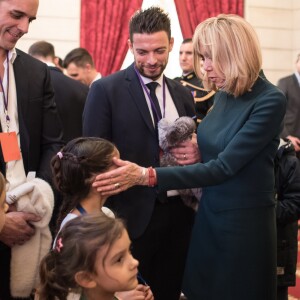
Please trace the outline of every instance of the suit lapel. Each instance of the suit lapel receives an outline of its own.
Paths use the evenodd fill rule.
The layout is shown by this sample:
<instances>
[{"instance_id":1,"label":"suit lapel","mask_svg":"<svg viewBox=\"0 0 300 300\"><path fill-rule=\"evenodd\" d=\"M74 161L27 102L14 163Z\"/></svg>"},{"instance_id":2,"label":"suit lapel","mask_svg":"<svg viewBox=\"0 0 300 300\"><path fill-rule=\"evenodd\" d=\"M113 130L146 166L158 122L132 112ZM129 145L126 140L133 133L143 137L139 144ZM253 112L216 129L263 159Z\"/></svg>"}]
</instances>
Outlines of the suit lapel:
<instances>
[{"instance_id":1,"label":"suit lapel","mask_svg":"<svg viewBox=\"0 0 300 300\"><path fill-rule=\"evenodd\" d=\"M27 162L25 159L27 151L28 145L25 138L26 136L28 141L29 139L27 133L25 129L24 118L23 118L26 114L28 103L28 78L27 69L23 65L20 53L16 49L17 53L17 56L13 64L14 74L16 87L17 97L17 105L19 125L20 141L22 152L23 162L26 171ZM0 170L4 175L6 172L6 164L3 158L2 149L0 149ZM0 125L0 130L2 133L1 123Z\"/></svg>"},{"instance_id":2,"label":"suit lapel","mask_svg":"<svg viewBox=\"0 0 300 300\"><path fill-rule=\"evenodd\" d=\"M29 83L28 79L30 75L28 71L30 67L29 65L25 66L22 58L22 54L16 48L17 56L13 64L15 80L16 85L18 117L19 123L20 143L25 171L27 171L28 167L28 161L25 159L28 158L29 146L29 135L27 130L26 125L25 119L27 115L29 96L29 91L28 89Z\"/></svg>"},{"instance_id":3,"label":"suit lapel","mask_svg":"<svg viewBox=\"0 0 300 300\"><path fill-rule=\"evenodd\" d=\"M169 79L170 78L166 78L166 83L168 87L169 91L174 103L178 113L179 117L186 115L185 107L184 106L184 102L181 98L180 96L181 94L177 89L177 87L174 81Z\"/></svg>"},{"instance_id":4,"label":"suit lapel","mask_svg":"<svg viewBox=\"0 0 300 300\"><path fill-rule=\"evenodd\" d=\"M297 87L298 92L298 94L300 90L300 86L297 78L295 74L293 74L293 78L294 86Z\"/></svg>"},{"instance_id":5,"label":"suit lapel","mask_svg":"<svg viewBox=\"0 0 300 300\"><path fill-rule=\"evenodd\" d=\"M145 97L142 87L136 74L134 69L133 64L131 66L127 68L127 71L125 76L128 83L128 90L131 96L142 116L147 126L154 136L156 136L155 128L154 128L152 120L148 106Z\"/></svg>"},{"instance_id":6,"label":"suit lapel","mask_svg":"<svg viewBox=\"0 0 300 300\"><path fill-rule=\"evenodd\" d=\"M28 79L30 75L26 73L28 73L28 69L26 69L30 66L24 66L22 61L21 54L20 54L17 49L17 56L14 62L13 66L16 85L17 98L18 108L18 117L23 121L24 121L23 117L26 116L27 109L28 105Z\"/></svg>"}]
</instances>

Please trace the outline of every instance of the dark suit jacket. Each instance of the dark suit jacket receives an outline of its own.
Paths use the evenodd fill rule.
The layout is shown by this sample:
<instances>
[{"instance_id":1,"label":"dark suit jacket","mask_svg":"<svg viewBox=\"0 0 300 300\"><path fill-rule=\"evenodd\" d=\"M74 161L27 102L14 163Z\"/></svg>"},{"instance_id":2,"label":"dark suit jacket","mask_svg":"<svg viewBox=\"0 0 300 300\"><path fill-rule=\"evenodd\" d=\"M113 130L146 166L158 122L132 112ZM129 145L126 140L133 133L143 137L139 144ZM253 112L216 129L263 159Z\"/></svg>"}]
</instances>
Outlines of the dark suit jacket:
<instances>
[{"instance_id":1,"label":"dark suit jacket","mask_svg":"<svg viewBox=\"0 0 300 300\"><path fill-rule=\"evenodd\" d=\"M124 70L96 81L91 88L86 103L83 116L83 136L96 136L108 139L114 143L119 150L122 159L131 161L145 167L154 166L159 166L159 148L158 139L152 121L142 88L132 65ZM157 193L155 189L151 188L138 186L109 199L106 204L127 221L127 225L131 238L136 238L142 235L151 217ZM187 115L194 116L195 112L193 98L189 91L178 83L169 79L165 79L173 100L177 109L179 116Z\"/></svg>"},{"instance_id":2,"label":"dark suit jacket","mask_svg":"<svg viewBox=\"0 0 300 300\"><path fill-rule=\"evenodd\" d=\"M300 87L297 79L294 73L291 75L280 79L278 83L278 87L282 90L285 95L287 99L287 107L284 122L284 128L281 134L282 138L286 138L289 135L295 136L300 138Z\"/></svg>"},{"instance_id":3,"label":"dark suit jacket","mask_svg":"<svg viewBox=\"0 0 300 300\"><path fill-rule=\"evenodd\" d=\"M82 115L86 98L89 90L88 86L85 85L80 82L68 77L61 72L62 71L55 67L49 67L50 71L51 79L53 87L55 94L55 100L57 107L58 113L61 119L63 128L63 139L66 143L71 140L82 135Z\"/></svg>"},{"instance_id":4,"label":"dark suit jacket","mask_svg":"<svg viewBox=\"0 0 300 300\"><path fill-rule=\"evenodd\" d=\"M36 176L42 178L51 183L50 160L62 146L62 134L61 123L57 113L56 106L54 100L54 93L51 84L49 71L46 65L17 49L17 56L13 64L17 95L17 104L19 124L20 142L21 149L24 167L26 175L30 171L36 171ZM0 242L0 279L1 283L0 288L0 299L9 299L10 259L10 248ZM0 150L0 165L1 171L5 175L6 168L1 149Z\"/></svg>"},{"instance_id":5,"label":"dark suit jacket","mask_svg":"<svg viewBox=\"0 0 300 300\"><path fill-rule=\"evenodd\" d=\"M51 84L49 71L46 65L17 49L17 57L13 63L17 94L18 111L21 151L26 175L30 171L37 171L37 176L51 182L50 161L52 157L61 147L62 133L60 120L58 116L54 99L54 93ZM1 151L0 158L1 171L5 174L5 164L3 160L2 152Z\"/></svg>"}]
</instances>

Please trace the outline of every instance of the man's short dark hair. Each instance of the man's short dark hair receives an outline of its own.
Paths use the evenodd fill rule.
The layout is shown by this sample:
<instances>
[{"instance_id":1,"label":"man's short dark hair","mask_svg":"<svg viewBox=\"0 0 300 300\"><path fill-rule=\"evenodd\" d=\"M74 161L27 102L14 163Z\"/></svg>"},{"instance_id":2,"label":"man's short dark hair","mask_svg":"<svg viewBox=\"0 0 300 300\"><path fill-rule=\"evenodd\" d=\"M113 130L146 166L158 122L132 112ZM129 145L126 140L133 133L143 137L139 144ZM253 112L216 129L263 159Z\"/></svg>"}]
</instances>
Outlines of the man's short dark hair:
<instances>
[{"instance_id":1,"label":"man's short dark hair","mask_svg":"<svg viewBox=\"0 0 300 300\"><path fill-rule=\"evenodd\" d=\"M192 38L187 38L183 40L182 43L182 44L191 43L192 42Z\"/></svg>"},{"instance_id":2,"label":"man's short dark hair","mask_svg":"<svg viewBox=\"0 0 300 300\"><path fill-rule=\"evenodd\" d=\"M32 56L39 56L44 57L51 56L53 59L55 56L55 52L54 47L51 43L44 41L38 41L31 45L28 51L28 54Z\"/></svg>"},{"instance_id":3,"label":"man's short dark hair","mask_svg":"<svg viewBox=\"0 0 300 300\"><path fill-rule=\"evenodd\" d=\"M171 35L171 29L170 20L168 14L164 12L161 8L153 6L147 9L137 11L132 17L129 24L130 41L133 42L133 34L137 33L141 33L141 34L145 33L150 34L155 33L161 31L165 31L167 34L170 41Z\"/></svg>"},{"instance_id":4,"label":"man's short dark hair","mask_svg":"<svg viewBox=\"0 0 300 300\"><path fill-rule=\"evenodd\" d=\"M68 67L70 63L74 63L77 67L84 67L87 63L94 67L94 64L93 59L90 53L84 48L75 48L68 53L64 59L63 64L66 69Z\"/></svg>"}]
</instances>

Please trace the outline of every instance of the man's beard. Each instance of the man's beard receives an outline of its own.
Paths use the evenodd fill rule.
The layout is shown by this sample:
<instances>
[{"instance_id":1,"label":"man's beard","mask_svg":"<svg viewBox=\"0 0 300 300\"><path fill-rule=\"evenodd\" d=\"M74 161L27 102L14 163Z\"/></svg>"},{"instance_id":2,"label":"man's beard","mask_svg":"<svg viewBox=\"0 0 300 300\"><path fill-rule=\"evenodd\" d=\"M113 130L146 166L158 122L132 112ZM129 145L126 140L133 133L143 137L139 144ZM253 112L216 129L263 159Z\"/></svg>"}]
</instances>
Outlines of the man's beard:
<instances>
[{"instance_id":1,"label":"man's beard","mask_svg":"<svg viewBox=\"0 0 300 300\"><path fill-rule=\"evenodd\" d=\"M150 79L155 80L159 78L165 69L167 64L167 63L159 65L159 73L153 74L152 75L150 71L149 73L151 74L148 74L143 70L147 68L142 65L143 66L138 66L135 62L135 65L140 74L145 77Z\"/></svg>"}]
</instances>

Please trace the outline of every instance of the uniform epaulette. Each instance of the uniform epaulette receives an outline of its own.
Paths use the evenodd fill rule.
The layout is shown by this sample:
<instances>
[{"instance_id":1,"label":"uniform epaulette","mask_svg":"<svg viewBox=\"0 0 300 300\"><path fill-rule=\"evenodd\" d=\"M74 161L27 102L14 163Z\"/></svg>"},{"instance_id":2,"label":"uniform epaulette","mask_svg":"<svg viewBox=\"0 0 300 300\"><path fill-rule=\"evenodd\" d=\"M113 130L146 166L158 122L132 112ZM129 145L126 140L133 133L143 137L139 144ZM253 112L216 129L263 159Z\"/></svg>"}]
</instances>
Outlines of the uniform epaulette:
<instances>
[{"instance_id":1,"label":"uniform epaulette","mask_svg":"<svg viewBox=\"0 0 300 300\"><path fill-rule=\"evenodd\" d=\"M202 97L198 98L194 98L194 101L197 102L201 102L206 100L212 97L216 92L214 91L210 91L208 94Z\"/></svg>"},{"instance_id":2,"label":"uniform epaulette","mask_svg":"<svg viewBox=\"0 0 300 300\"><path fill-rule=\"evenodd\" d=\"M192 73L186 76L187 79L191 79L195 77L196 76Z\"/></svg>"},{"instance_id":3,"label":"uniform epaulette","mask_svg":"<svg viewBox=\"0 0 300 300\"><path fill-rule=\"evenodd\" d=\"M181 80L180 83L184 86L189 86L196 90L202 91L206 91L205 89L192 84L187 82L188 81Z\"/></svg>"}]
</instances>

